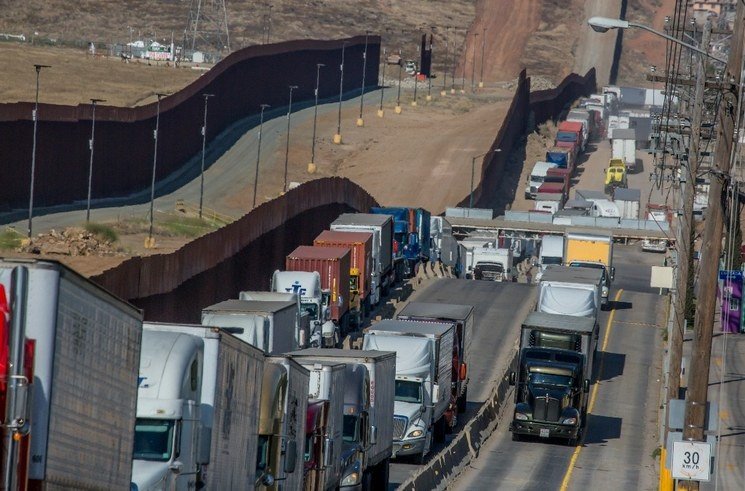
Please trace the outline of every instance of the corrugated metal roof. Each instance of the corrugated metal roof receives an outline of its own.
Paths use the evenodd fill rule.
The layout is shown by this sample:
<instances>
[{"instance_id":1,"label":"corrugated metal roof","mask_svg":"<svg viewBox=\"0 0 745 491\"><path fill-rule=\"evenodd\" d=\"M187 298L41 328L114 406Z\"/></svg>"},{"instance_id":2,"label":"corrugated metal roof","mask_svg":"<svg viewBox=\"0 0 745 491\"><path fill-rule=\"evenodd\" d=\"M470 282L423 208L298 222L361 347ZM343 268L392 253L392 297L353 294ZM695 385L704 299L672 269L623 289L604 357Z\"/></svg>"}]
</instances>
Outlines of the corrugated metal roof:
<instances>
[{"instance_id":1,"label":"corrugated metal roof","mask_svg":"<svg viewBox=\"0 0 745 491\"><path fill-rule=\"evenodd\" d=\"M349 248L335 247L299 246L291 253L286 257L293 259L338 259L349 253Z\"/></svg>"},{"instance_id":2,"label":"corrugated metal roof","mask_svg":"<svg viewBox=\"0 0 745 491\"><path fill-rule=\"evenodd\" d=\"M613 130L613 139L629 139L636 140L636 130L631 128L625 129L627 128L618 128Z\"/></svg>"},{"instance_id":3,"label":"corrugated metal roof","mask_svg":"<svg viewBox=\"0 0 745 491\"><path fill-rule=\"evenodd\" d=\"M583 334L591 334L595 328L595 319L590 317L571 316L565 315L549 314L541 312L531 312L523 322L523 326L567 330L577 332Z\"/></svg>"},{"instance_id":4,"label":"corrugated metal roof","mask_svg":"<svg viewBox=\"0 0 745 491\"><path fill-rule=\"evenodd\" d=\"M633 201L640 201L641 193L640 189L616 188L614 192L614 200Z\"/></svg>"},{"instance_id":5,"label":"corrugated metal roof","mask_svg":"<svg viewBox=\"0 0 745 491\"><path fill-rule=\"evenodd\" d=\"M216 312L220 311L225 312L246 312L255 313L260 312L275 313L290 307L296 307L298 303L290 301L260 301L246 300L230 299L205 308L202 311Z\"/></svg>"},{"instance_id":6,"label":"corrugated metal roof","mask_svg":"<svg viewBox=\"0 0 745 491\"><path fill-rule=\"evenodd\" d=\"M470 305L418 302L409 302L401 311L397 317L423 317L439 319L466 320L475 307Z\"/></svg>"}]
</instances>

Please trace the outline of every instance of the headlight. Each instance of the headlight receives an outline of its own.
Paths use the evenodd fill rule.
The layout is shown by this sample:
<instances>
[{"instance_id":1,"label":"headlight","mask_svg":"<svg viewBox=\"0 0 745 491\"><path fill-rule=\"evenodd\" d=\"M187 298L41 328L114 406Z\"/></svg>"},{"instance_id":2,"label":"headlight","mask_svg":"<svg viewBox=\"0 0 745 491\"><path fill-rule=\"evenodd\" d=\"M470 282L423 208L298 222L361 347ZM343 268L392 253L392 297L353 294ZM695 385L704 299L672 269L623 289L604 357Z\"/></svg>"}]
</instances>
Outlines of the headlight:
<instances>
[{"instance_id":1,"label":"headlight","mask_svg":"<svg viewBox=\"0 0 745 491\"><path fill-rule=\"evenodd\" d=\"M360 480L360 476L359 472L355 471L346 476L341 482L341 486L350 486L358 484Z\"/></svg>"},{"instance_id":2,"label":"headlight","mask_svg":"<svg viewBox=\"0 0 745 491\"><path fill-rule=\"evenodd\" d=\"M570 418L565 418L562 420L562 424L569 425L575 425L577 422L577 418L573 417L568 417Z\"/></svg>"},{"instance_id":3,"label":"headlight","mask_svg":"<svg viewBox=\"0 0 745 491\"><path fill-rule=\"evenodd\" d=\"M519 413L515 413L515 419L518 420L528 420L529 418L527 414L517 412Z\"/></svg>"},{"instance_id":4,"label":"headlight","mask_svg":"<svg viewBox=\"0 0 745 491\"><path fill-rule=\"evenodd\" d=\"M603 286L602 289L602 296L607 297L609 295L609 291L608 287Z\"/></svg>"},{"instance_id":5,"label":"headlight","mask_svg":"<svg viewBox=\"0 0 745 491\"><path fill-rule=\"evenodd\" d=\"M423 430L419 429L417 429L412 431L406 436L409 438L413 438L421 436L423 434Z\"/></svg>"}]
</instances>

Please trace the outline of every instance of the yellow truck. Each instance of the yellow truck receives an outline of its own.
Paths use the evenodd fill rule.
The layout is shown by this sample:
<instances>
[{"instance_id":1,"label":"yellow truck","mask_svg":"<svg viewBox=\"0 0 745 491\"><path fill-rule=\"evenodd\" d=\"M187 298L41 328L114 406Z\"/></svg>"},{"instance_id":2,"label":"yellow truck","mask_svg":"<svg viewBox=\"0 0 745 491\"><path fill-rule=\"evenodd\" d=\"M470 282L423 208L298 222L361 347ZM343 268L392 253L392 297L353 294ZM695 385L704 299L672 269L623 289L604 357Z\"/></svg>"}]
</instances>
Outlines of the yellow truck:
<instances>
[{"instance_id":1,"label":"yellow truck","mask_svg":"<svg viewBox=\"0 0 745 491\"><path fill-rule=\"evenodd\" d=\"M625 163L622 159L610 159L609 166L605 171L605 190L606 194L611 194L616 187L628 188L627 179L627 169Z\"/></svg>"},{"instance_id":2,"label":"yellow truck","mask_svg":"<svg viewBox=\"0 0 745 491\"><path fill-rule=\"evenodd\" d=\"M566 266L575 267L585 267L603 270L601 294L601 306L604 310L608 307L610 287L615 275L615 269L612 264L613 254L613 235L593 232L567 231L565 235L564 246L564 260Z\"/></svg>"}]
</instances>

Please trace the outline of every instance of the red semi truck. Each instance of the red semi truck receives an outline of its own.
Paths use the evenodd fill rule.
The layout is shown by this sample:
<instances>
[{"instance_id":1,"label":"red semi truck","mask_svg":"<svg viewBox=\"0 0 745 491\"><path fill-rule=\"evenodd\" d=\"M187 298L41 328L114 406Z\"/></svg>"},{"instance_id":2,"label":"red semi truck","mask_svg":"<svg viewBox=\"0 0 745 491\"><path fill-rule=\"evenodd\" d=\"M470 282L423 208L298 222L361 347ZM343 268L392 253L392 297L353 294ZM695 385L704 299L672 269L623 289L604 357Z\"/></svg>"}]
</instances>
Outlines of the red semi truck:
<instances>
[{"instance_id":1,"label":"red semi truck","mask_svg":"<svg viewBox=\"0 0 745 491\"><path fill-rule=\"evenodd\" d=\"M313 245L317 247L330 247L349 248L351 254L350 263L350 320L356 326L361 326L365 316L370 310L370 300L372 257L372 246L373 234L369 232L354 232L325 230L315 239Z\"/></svg>"},{"instance_id":2,"label":"red semi truck","mask_svg":"<svg viewBox=\"0 0 745 491\"><path fill-rule=\"evenodd\" d=\"M350 274L350 249L337 247L299 246L286 257L286 271L318 272L321 278L321 288L328 297L328 303L331 320L339 327L341 336L346 335L349 326Z\"/></svg>"},{"instance_id":3,"label":"red semi truck","mask_svg":"<svg viewBox=\"0 0 745 491\"><path fill-rule=\"evenodd\" d=\"M559 124L556 140L557 146L563 146L558 143L576 143L578 151L584 151L585 143L583 140L583 127L581 122L564 121Z\"/></svg>"}]
</instances>

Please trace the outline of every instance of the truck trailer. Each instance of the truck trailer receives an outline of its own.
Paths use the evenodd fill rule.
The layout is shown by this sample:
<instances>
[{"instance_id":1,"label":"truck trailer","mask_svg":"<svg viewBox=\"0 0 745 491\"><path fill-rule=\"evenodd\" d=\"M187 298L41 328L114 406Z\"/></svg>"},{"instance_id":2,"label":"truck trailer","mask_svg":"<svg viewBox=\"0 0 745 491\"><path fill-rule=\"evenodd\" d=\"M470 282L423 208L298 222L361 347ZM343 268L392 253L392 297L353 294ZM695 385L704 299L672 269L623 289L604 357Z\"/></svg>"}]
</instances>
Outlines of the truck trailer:
<instances>
[{"instance_id":1,"label":"truck trailer","mask_svg":"<svg viewBox=\"0 0 745 491\"><path fill-rule=\"evenodd\" d=\"M581 267L598 269L603 272L603 282L602 295L604 308L609 305L610 291L611 284L615 277L615 267L613 267L613 234L603 234L594 232L574 231L568 230L565 234L564 249L564 257L565 265L573 267Z\"/></svg>"},{"instance_id":2,"label":"truck trailer","mask_svg":"<svg viewBox=\"0 0 745 491\"><path fill-rule=\"evenodd\" d=\"M129 489L132 475L132 453L136 443L132 430L135 426L137 402L137 384L142 331L142 312L57 261L2 258L0 262L0 283L16 301L12 315L24 324L25 338L34 341L33 374L29 395L30 407L30 422L30 442L27 475L18 477L18 482L33 489ZM12 289L14 270L23 285Z\"/></svg>"}]
</instances>

